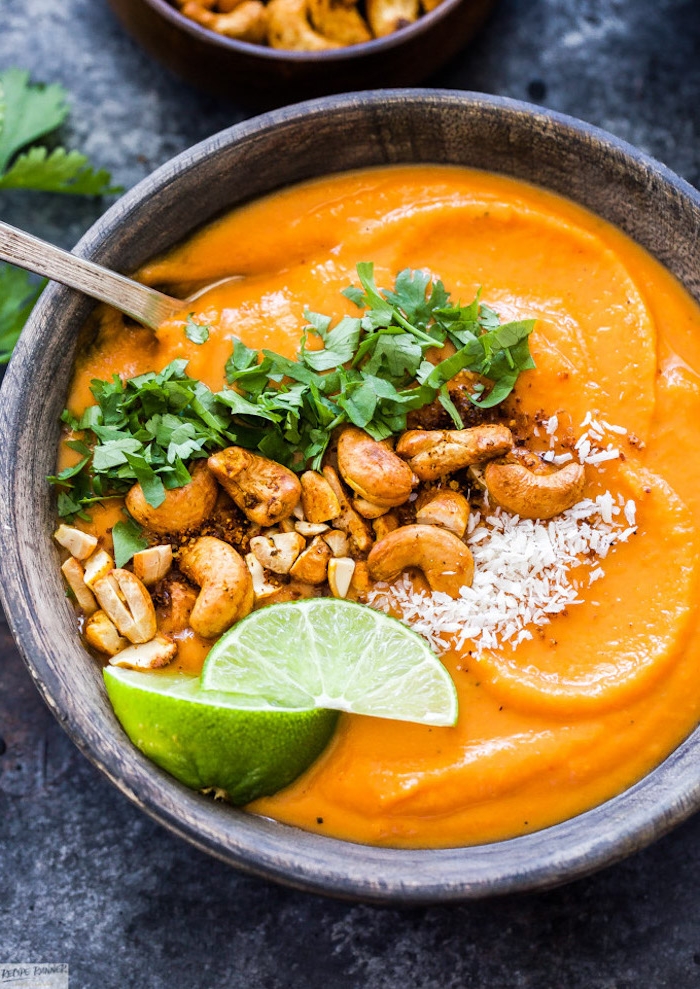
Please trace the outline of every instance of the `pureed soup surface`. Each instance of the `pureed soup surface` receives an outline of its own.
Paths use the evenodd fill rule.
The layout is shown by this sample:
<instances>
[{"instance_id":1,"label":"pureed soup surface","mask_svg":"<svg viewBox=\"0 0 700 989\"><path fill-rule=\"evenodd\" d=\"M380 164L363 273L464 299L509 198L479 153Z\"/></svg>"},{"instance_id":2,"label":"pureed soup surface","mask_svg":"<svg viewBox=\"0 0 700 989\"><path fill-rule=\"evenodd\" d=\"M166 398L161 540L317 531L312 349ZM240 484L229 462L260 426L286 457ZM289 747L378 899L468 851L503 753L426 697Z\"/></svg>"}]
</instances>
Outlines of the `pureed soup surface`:
<instances>
[{"instance_id":1,"label":"pureed soup surface","mask_svg":"<svg viewBox=\"0 0 700 989\"><path fill-rule=\"evenodd\" d=\"M220 390L233 334L249 346L295 356L305 311L355 315L358 311L339 292L356 281L356 262L374 260L377 285L389 286L401 268L425 268L442 280L453 298L469 303L480 286L483 300L505 319L537 317L530 345L538 369L521 374L512 407L538 421L528 446L587 459L585 496L615 505L616 532L628 531L605 557L581 561L576 602L529 631L531 637L490 648L470 641L441 655L459 691L460 717L453 729L343 715L329 748L305 774L279 795L258 800L248 809L309 830L360 842L401 846L453 846L507 838L560 822L620 792L653 768L693 729L700 717L700 639L697 614L700 513L700 375L700 310L668 272L613 227L563 199L507 178L444 166L404 166L342 174L293 188L231 213L140 273L143 280L177 290L237 273L245 277L210 292L196 303L197 316L213 326L208 341L200 346L187 339L179 319L152 333L105 322L94 346L79 362L69 404L75 413L92 403L89 380L161 369L174 358L188 358L187 373ZM191 637L181 642L176 666L196 673L209 644ZM113 510L95 510L95 525L103 534L119 515Z\"/></svg>"}]
</instances>

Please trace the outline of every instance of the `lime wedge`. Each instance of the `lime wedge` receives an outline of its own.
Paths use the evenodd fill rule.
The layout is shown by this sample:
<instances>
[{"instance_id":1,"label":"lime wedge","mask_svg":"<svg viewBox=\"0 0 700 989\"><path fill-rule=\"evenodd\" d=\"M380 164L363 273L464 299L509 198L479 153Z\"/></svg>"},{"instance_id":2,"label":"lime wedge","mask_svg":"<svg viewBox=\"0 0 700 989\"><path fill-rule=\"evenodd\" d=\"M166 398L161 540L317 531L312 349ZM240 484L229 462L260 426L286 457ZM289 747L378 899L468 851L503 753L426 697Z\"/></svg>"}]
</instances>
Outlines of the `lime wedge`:
<instances>
[{"instance_id":1,"label":"lime wedge","mask_svg":"<svg viewBox=\"0 0 700 989\"><path fill-rule=\"evenodd\" d=\"M444 727L456 723L458 708L455 687L445 667L421 637L396 620L366 606L339 599L320 597L270 606L254 612L223 635L209 653L202 672L201 685L205 690L226 691L240 706L252 702L259 706L263 697L272 708L323 708Z\"/></svg>"},{"instance_id":2,"label":"lime wedge","mask_svg":"<svg viewBox=\"0 0 700 989\"><path fill-rule=\"evenodd\" d=\"M326 746L335 728L337 712L324 710L271 710L267 704L262 711L250 703L242 710L226 695L200 690L199 678L183 675L140 672L108 666L103 672L107 691L116 715L133 744L155 763L188 786L197 789L214 787L225 791L233 804L244 804L260 796L273 794L290 783L308 767Z\"/></svg>"}]
</instances>

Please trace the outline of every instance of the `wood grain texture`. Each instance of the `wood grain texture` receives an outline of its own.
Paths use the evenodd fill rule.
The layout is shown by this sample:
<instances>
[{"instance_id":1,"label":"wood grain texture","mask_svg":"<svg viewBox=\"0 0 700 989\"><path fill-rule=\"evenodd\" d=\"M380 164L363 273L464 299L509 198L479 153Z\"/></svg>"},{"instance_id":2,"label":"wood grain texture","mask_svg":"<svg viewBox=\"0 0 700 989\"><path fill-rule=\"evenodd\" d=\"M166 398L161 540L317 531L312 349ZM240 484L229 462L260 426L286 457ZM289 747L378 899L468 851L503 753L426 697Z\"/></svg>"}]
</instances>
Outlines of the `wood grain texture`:
<instances>
[{"instance_id":1,"label":"wood grain texture","mask_svg":"<svg viewBox=\"0 0 700 989\"><path fill-rule=\"evenodd\" d=\"M656 770L626 793L579 817L538 833L482 847L416 851L361 847L246 815L185 789L132 749L112 715L95 662L82 649L62 584L52 536L56 512L45 476L54 471L59 417L65 401L78 332L93 304L76 292L53 284L45 291L22 336L0 392L0 572L2 601L17 644L47 704L82 751L135 803L179 835L240 869L303 889L376 902L414 903L458 900L551 886L594 871L645 845L700 808L700 739L697 731ZM302 179L355 167L412 161L459 163L503 172L566 194L622 227L668 266L700 300L696 247L700 220L700 195L662 166L606 134L572 120L506 100L465 93L406 90L333 97L269 113L223 132L172 160L118 201L78 244L75 252L126 273L227 208Z\"/></svg>"}]
</instances>

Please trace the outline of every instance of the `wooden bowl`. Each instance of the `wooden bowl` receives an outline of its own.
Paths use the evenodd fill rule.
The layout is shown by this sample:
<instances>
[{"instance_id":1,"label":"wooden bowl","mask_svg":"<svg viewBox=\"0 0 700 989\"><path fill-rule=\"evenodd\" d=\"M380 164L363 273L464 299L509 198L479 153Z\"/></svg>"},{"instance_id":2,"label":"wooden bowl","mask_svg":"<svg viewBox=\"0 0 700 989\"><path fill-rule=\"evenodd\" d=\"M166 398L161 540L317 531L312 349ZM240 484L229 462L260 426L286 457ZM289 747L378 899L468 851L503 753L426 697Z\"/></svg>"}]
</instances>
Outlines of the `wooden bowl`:
<instances>
[{"instance_id":1,"label":"wooden bowl","mask_svg":"<svg viewBox=\"0 0 700 989\"><path fill-rule=\"evenodd\" d=\"M644 846L700 807L700 731L695 731L663 764L623 794L562 824L515 839L480 846L435 850L403 850L359 846L254 817L187 790L129 745L106 699L98 666L82 648L62 583L51 535L55 522L54 499L45 477L54 471L59 427L72 368L78 330L93 304L79 293L53 284L46 290L25 329L0 394L0 573L4 608L19 647L46 702L77 745L126 796L171 830L237 868L311 891L379 902L410 903L457 900L546 887L587 874ZM572 198L622 228L659 259L700 299L696 241L700 220L700 195L661 165L609 135L571 119L509 100L456 92L402 90L332 97L272 112L224 131L173 159L119 200L77 245L76 252L121 271L131 271L225 209L300 180L357 167L408 162L440 162L476 166L527 180Z\"/></svg>"},{"instance_id":2,"label":"wooden bowl","mask_svg":"<svg viewBox=\"0 0 700 989\"><path fill-rule=\"evenodd\" d=\"M182 14L167 0L107 0L126 29L142 47L176 74L197 87L246 105L269 107L326 94L390 86L417 85L449 61L477 33L496 0L443 0L439 6L410 25L386 37L357 45L320 52L300 52L281 50L234 40L204 28Z\"/></svg>"}]
</instances>

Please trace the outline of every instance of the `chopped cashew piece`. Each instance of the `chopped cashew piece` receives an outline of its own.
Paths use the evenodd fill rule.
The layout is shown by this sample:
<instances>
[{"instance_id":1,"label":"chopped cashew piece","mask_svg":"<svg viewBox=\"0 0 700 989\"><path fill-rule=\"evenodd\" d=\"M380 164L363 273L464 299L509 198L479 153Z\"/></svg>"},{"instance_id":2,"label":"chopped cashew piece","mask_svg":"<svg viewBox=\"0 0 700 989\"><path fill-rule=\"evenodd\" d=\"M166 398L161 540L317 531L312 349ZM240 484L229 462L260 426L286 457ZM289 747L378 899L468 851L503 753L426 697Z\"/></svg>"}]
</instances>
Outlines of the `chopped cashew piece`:
<instances>
[{"instance_id":1,"label":"chopped cashew piece","mask_svg":"<svg viewBox=\"0 0 700 989\"><path fill-rule=\"evenodd\" d=\"M374 37L382 37L395 31L417 20L419 15L419 0L367 0L367 15Z\"/></svg>"},{"instance_id":2,"label":"chopped cashew piece","mask_svg":"<svg viewBox=\"0 0 700 989\"><path fill-rule=\"evenodd\" d=\"M163 502L156 508L148 504L140 484L134 485L127 494L125 502L127 510L140 525L158 534L166 534L184 532L198 527L212 514L218 495L218 487L205 461L199 460L191 472L191 482L181 487L166 490Z\"/></svg>"},{"instance_id":3,"label":"chopped cashew piece","mask_svg":"<svg viewBox=\"0 0 700 989\"><path fill-rule=\"evenodd\" d=\"M98 610L87 620L84 631L85 637L89 645L101 652L110 656L114 656L129 646L128 640L121 636L115 625L104 611Z\"/></svg>"},{"instance_id":4,"label":"chopped cashew piece","mask_svg":"<svg viewBox=\"0 0 700 989\"><path fill-rule=\"evenodd\" d=\"M357 497L353 499L352 504L357 513L366 519L373 520L382 516L391 510L389 507L384 507L373 504L363 498Z\"/></svg>"},{"instance_id":5,"label":"chopped cashew piece","mask_svg":"<svg viewBox=\"0 0 700 989\"><path fill-rule=\"evenodd\" d=\"M325 523L316 523L301 521L295 523L295 530L301 535L305 537L310 537L322 534L329 531L329 526Z\"/></svg>"},{"instance_id":6,"label":"chopped cashew piece","mask_svg":"<svg viewBox=\"0 0 700 989\"><path fill-rule=\"evenodd\" d=\"M289 573L296 559L306 546L306 542L303 536L296 532L289 533L277 533L270 536L255 536L250 541L250 548L263 567L279 574L285 574Z\"/></svg>"},{"instance_id":7,"label":"chopped cashew piece","mask_svg":"<svg viewBox=\"0 0 700 989\"><path fill-rule=\"evenodd\" d=\"M327 576L328 562L332 555L330 548L322 536L316 536L308 547L298 558L290 570L291 575L302 582L316 585L325 582Z\"/></svg>"},{"instance_id":8,"label":"chopped cashew piece","mask_svg":"<svg viewBox=\"0 0 700 989\"><path fill-rule=\"evenodd\" d=\"M369 569L366 561L357 561L351 582L351 590L356 596L360 596L364 594L369 590L371 583Z\"/></svg>"},{"instance_id":9,"label":"chopped cashew piece","mask_svg":"<svg viewBox=\"0 0 700 989\"><path fill-rule=\"evenodd\" d=\"M261 602L278 592L279 588L266 581L264 569L257 557L252 552L245 555L245 562L252 578L255 603Z\"/></svg>"},{"instance_id":10,"label":"chopped cashew piece","mask_svg":"<svg viewBox=\"0 0 700 989\"><path fill-rule=\"evenodd\" d=\"M211 639L216 638L251 611L254 601L252 579L243 559L231 545L219 539L209 536L201 536L191 545L180 551L179 566L184 575L200 586L200 592L190 617L191 628L198 634Z\"/></svg>"},{"instance_id":11,"label":"chopped cashew piece","mask_svg":"<svg viewBox=\"0 0 700 989\"><path fill-rule=\"evenodd\" d=\"M94 584L114 569L114 560L105 550L99 550L92 554L85 563L85 572L84 581L89 587L94 588Z\"/></svg>"},{"instance_id":12,"label":"chopped cashew piece","mask_svg":"<svg viewBox=\"0 0 700 989\"><path fill-rule=\"evenodd\" d=\"M174 641L165 635L158 634L148 642L130 646L121 651L110 659L110 665L138 670L149 670L161 668L169 664L175 657L178 647Z\"/></svg>"},{"instance_id":13,"label":"chopped cashew piece","mask_svg":"<svg viewBox=\"0 0 700 989\"><path fill-rule=\"evenodd\" d=\"M337 448L338 468L341 476L360 498L374 505L388 508L400 505L407 501L413 488L413 476L410 467L384 443L375 440L358 427L346 427L340 435Z\"/></svg>"},{"instance_id":14,"label":"chopped cashew piece","mask_svg":"<svg viewBox=\"0 0 700 989\"><path fill-rule=\"evenodd\" d=\"M162 624L163 630L167 632L177 632L184 631L190 624L190 616L195 604L198 593L195 589L179 580L169 580L166 587L167 599L167 604Z\"/></svg>"},{"instance_id":15,"label":"chopped cashew piece","mask_svg":"<svg viewBox=\"0 0 700 989\"><path fill-rule=\"evenodd\" d=\"M582 464L571 463L551 473L542 473L531 470L522 463L489 463L484 473L484 480L490 497L495 504L523 518L534 519L548 519L560 514L581 499L585 483L585 472Z\"/></svg>"},{"instance_id":16,"label":"chopped cashew piece","mask_svg":"<svg viewBox=\"0 0 700 989\"><path fill-rule=\"evenodd\" d=\"M340 513L342 507L333 489L326 478L319 472L308 470L303 473L300 478L301 488L301 502L304 518L311 523L322 523L336 518Z\"/></svg>"},{"instance_id":17,"label":"chopped cashew piece","mask_svg":"<svg viewBox=\"0 0 700 989\"><path fill-rule=\"evenodd\" d=\"M337 530L332 530L323 534L323 538L330 548L334 557L342 557L347 556L348 550L348 537L344 532Z\"/></svg>"},{"instance_id":18,"label":"chopped cashew piece","mask_svg":"<svg viewBox=\"0 0 700 989\"><path fill-rule=\"evenodd\" d=\"M75 597L77 603L84 613L89 616L97 610L98 606L94 596L89 587L85 584L84 577L84 570L82 564L75 557L71 557L64 562L61 568L65 578Z\"/></svg>"},{"instance_id":19,"label":"chopped cashew piece","mask_svg":"<svg viewBox=\"0 0 700 989\"><path fill-rule=\"evenodd\" d=\"M394 530L374 545L367 559L370 574L375 580L391 582L397 578L402 571L415 567L422 571L432 591L443 592L454 598L458 598L461 587L472 585L474 565L472 554L466 545L453 532L431 525L408 525Z\"/></svg>"},{"instance_id":20,"label":"chopped cashew piece","mask_svg":"<svg viewBox=\"0 0 700 989\"><path fill-rule=\"evenodd\" d=\"M470 509L467 499L460 493L449 488L442 488L432 493L430 499L421 505L416 512L416 523L440 526L453 532L460 538L464 536L469 521Z\"/></svg>"},{"instance_id":21,"label":"chopped cashew piece","mask_svg":"<svg viewBox=\"0 0 700 989\"><path fill-rule=\"evenodd\" d=\"M225 36L255 44L265 43L267 32L267 15L265 7L261 0L243 0L230 11L223 13L215 13L205 8L201 3L190 0L181 8L184 15L205 27Z\"/></svg>"},{"instance_id":22,"label":"chopped cashew piece","mask_svg":"<svg viewBox=\"0 0 700 989\"><path fill-rule=\"evenodd\" d=\"M352 45L371 40L372 36L366 23L352 0L309 0L309 14L312 25L322 35L343 45Z\"/></svg>"},{"instance_id":23,"label":"chopped cashew piece","mask_svg":"<svg viewBox=\"0 0 700 989\"><path fill-rule=\"evenodd\" d=\"M155 610L152 600L144 584L130 571L118 568L95 582L93 590L102 609L112 621L121 635L126 637L131 643L144 643L149 641L155 636L157 628Z\"/></svg>"},{"instance_id":24,"label":"chopped cashew piece","mask_svg":"<svg viewBox=\"0 0 700 989\"><path fill-rule=\"evenodd\" d=\"M390 532L399 527L399 523L394 513L390 512L372 521L372 526L377 540L381 539Z\"/></svg>"},{"instance_id":25,"label":"chopped cashew piece","mask_svg":"<svg viewBox=\"0 0 700 989\"><path fill-rule=\"evenodd\" d=\"M330 590L334 597L339 598L345 598L348 593L356 566L355 561L347 557L333 558L328 562L328 579Z\"/></svg>"},{"instance_id":26,"label":"chopped cashew piece","mask_svg":"<svg viewBox=\"0 0 700 989\"><path fill-rule=\"evenodd\" d=\"M61 524L54 533L53 536L56 541L70 552L72 556L79 560L83 560L90 556L97 547L98 541L96 537L74 527Z\"/></svg>"},{"instance_id":27,"label":"chopped cashew piece","mask_svg":"<svg viewBox=\"0 0 700 989\"><path fill-rule=\"evenodd\" d=\"M340 529L348 535L356 551L363 553L369 549L373 541L370 531L366 523L351 506L346 496L336 471L330 466L323 466L323 474L335 493L341 507L341 513L333 521L334 528Z\"/></svg>"},{"instance_id":28,"label":"chopped cashew piece","mask_svg":"<svg viewBox=\"0 0 700 989\"><path fill-rule=\"evenodd\" d=\"M207 460L210 470L248 519L262 526L272 526L291 515L300 499L302 486L293 472L280 464L240 447L232 446L214 454Z\"/></svg>"},{"instance_id":29,"label":"chopped cashew piece","mask_svg":"<svg viewBox=\"0 0 700 989\"><path fill-rule=\"evenodd\" d=\"M340 47L338 43L326 38L312 28L308 18L308 0L271 0L267 6L268 22L268 39L271 47L276 48L303 51L318 51Z\"/></svg>"},{"instance_id":30,"label":"chopped cashew piece","mask_svg":"<svg viewBox=\"0 0 700 989\"><path fill-rule=\"evenodd\" d=\"M147 586L152 586L168 574L172 566L173 558L172 547L169 543L145 549L134 554L133 561L133 569L136 576Z\"/></svg>"},{"instance_id":31,"label":"chopped cashew piece","mask_svg":"<svg viewBox=\"0 0 700 989\"><path fill-rule=\"evenodd\" d=\"M513 447L513 437L510 429L501 425L487 424L461 430L410 430L401 436L396 447L397 453L406 458L410 467L420 480L429 481L454 472L475 463L480 463L501 456Z\"/></svg>"}]
</instances>

